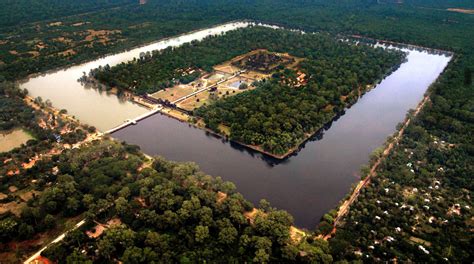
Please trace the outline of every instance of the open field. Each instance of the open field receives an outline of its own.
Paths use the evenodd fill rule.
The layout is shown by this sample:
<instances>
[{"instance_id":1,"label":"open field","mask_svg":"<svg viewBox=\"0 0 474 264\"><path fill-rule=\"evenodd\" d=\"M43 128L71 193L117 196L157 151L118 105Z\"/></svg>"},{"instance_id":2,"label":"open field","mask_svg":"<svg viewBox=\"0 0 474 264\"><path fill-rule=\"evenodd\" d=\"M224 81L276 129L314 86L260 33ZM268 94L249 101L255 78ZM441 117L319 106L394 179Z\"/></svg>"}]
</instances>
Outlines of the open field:
<instances>
[{"instance_id":1,"label":"open field","mask_svg":"<svg viewBox=\"0 0 474 264\"><path fill-rule=\"evenodd\" d=\"M192 111L206 104L211 103L213 99L210 98L214 95L214 99L221 99L228 96L231 96L250 90L250 80L246 78L238 77L234 77L218 85L216 91L212 92L208 90L201 92L179 103L178 102L178 107L188 111ZM239 85L243 82L248 83L249 88L245 90L240 90ZM184 96L188 94L182 95Z\"/></svg>"},{"instance_id":2,"label":"open field","mask_svg":"<svg viewBox=\"0 0 474 264\"><path fill-rule=\"evenodd\" d=\"M32 136L22 129L14 129L14 130L8 133L2 134L4 133L0 133L0 152L6 152L20 146L25 143L29 140L34 139Z\"/></svg>"},{"instance_id":3,"label":"open field","mask_svg":"<svg viewBox=\"0 0 474 264\"><path fill-rule=\"evenodd\" d=\"M10 212L15 215L20 217L23 207L27 205L26 204L25 202L21 202L14 201L10 202L1 204L0 209L0 215L2 215L8 212Z\"/></svg>"},{"instance_id":4,"label":"open field","mask_svg":"<svg viewBox=\"0 0 474 264\"><path fill-rule=\"evenodd\" d=\"M449 8L446 10L453 12L455 12L467 14L474 14L474 9L469 9L453 8Z\"/></svg>"},{"instance_id":5,"label":"open field","mask_svg":"<svg viewBox=\"0 0 474 264\"><path fill-rule=\"evenodd\" d=\"M268 74L266 74L253 71L249 71L242 73L240 76L247 78L253 81L256 81L268 78L272 75Z\"/></svg>"},{"instance_id":6,"label":"open field","mask_svg":"<svg viewBox=\"0 0 474 264\"><path fill-rule=\"evenodd\" d=\"M188 111L191 111L204 105L209 103L210 99L209 97L211 93L212 92L207 91L203 91L203 92L197 94L179 103L178 106L179 107Z\"/></svg>"},{"instance_id":7,"label":"open field","mask_svg":"<svg viewBox=\"0 0 474 264\"><path fill-rule=\"evenodd\" d=\"M214 66L214 70L218 71L216 72L227 73L232 74L240 70L239 68L232 65L230 61L229 61L222 64Z\"/></svg>"},{"instance_id":8,"label":"open field","mask_svg":"<svg viewBox=\"0 0 474 264\"><path fill-rule=\"evenodd\" d=\"M171 88L166 88L168 89L161 90L151 95L152 98L158 99L167 100L171 102L188 95L196 91L197 89L190 85L178 85Z\"/></svg>"}]
</instances>

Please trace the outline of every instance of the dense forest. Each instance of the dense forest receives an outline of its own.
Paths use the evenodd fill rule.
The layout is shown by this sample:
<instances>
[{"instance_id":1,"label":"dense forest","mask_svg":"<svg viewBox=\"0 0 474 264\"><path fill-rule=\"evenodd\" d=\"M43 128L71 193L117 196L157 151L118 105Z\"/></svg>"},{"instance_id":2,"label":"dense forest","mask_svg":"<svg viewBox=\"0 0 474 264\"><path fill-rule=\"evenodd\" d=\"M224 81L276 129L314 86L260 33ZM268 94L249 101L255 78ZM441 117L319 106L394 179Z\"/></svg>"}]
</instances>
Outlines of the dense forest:
<instances>
[{"instance_id":1,"label":"dense forest","mask_svg":"<svg viewBox=\"0 0 474 264\"><path fill-rule=\"evenodd\" d=\"M295 56L307 58L307 62L302 65L302 70L309 74L313 73L318 85L326 87L330 90L339 87L339 94L346 95L356 87L369 84L380 77L400 61L401 54L394 52L385 52L380 48L375 50L362 46L352 46L337 42L329 36L324 34L312 35L304 35L294 32L258 27L235 30L227 33L223 36L214 36L206 37L203 41L188 43L176 48L170 47L166 49L144 54L130 62L120 64L111 68L106 65L90 72L93 77L110 87L116 87L120 89L128 89L138 94L151 93L171 86L182 77L179 70L189 68L199 68L210 73L213 66L255 49L263 48L276 52L288 52ZM339 97L332 94L334 98Z\"/></svg>"},{"instance_id":2,"label":"dense forest","mask_svg":"<svg viewBox=\"0 0 474 264\"><path fill-rule=\"evenodd\" d=\"M175 35L192 30L234 20L249 19L312 31L329 31L333 33L365 34L402 42L415 42L424 46L441 45L429 42L429 36L439 36L442 41L449 40L450 44L441 46L446 49L458 48L463 39L472 39L474 33L467 29L473 24L471 16L440 9L446 6L468 8L474 8L471 1L436 1L432 9L426 8L424 1L407 1L402 5L378 4L375 0L332 2L324 0L304 1L249 1L235 1L231 0L221 1L184 1L170 0L166 1L148 0L146 5L134 4L58 19L59 24L43 22L0 27L1 36L0 47L0 74L10 80L25 77L32 73L40 72L96 58L101 55L118 51L162 38ZM14 8L28 10L27 1L15 1L15 4L5 6L4 10L13 16L18 12ZM58 1L56 9L65 9L73 4L69 1ZM102 4L108 1L77 1L76 5L92 2ZM19 15L14 21L25 20L24 16ZM102 31L101 35L95 35L94 31ZM111 35L103 31L115 31ZM110 3L123 3L120 1L110 1ZM435 30L433 24L439 27Z\"/></svg>"},{"instance_id":3,"label":"dense forest","mask_svg":"<svg viewBox=\"0 0 474 264\"><path fill-rule=\"evenodd\" d=\"M40 131L36 122L34 118L35 114L33 109L25 106L23 100L27 92L25 91L20 91L17 86L3 80L0 84L0 130L9 130L19 126L23 126L31 130L36 131Z\"/></svg>"},{"instance_id":4,"label":"dense forest","mask_svg":"<svg viewBox=\"0 0 474 264\"><path fill-rule=\"evenodd\" d=\"M390 1L363 0L329 1L324 0L302 1L261 0L229 1L200 0L170 1L149 0L146 5L135 5L69 18L50 17L62 21L63 25L49 26L47 22L20 25L19 21L29 19L21 16L8 21L0 30L0 75L10 80L17 80L31 74L95 58L104 54L128 48L167 36L235 19L252 19L312 31L323 31L346 35L355 34L455 51L455 57L438 84L431 89L431 103L409 128L402 143L384 164L371 184L362 194L329 243L334 260L361 260L371 262L387 260L429 262L472 262L472 196L473 132L474 92L472 78L474 66L473 32L474 19L472 15L446 11L445 8L474 8L473 1L405 0L400 4L394 4ZM35 197L31 203L32 213L23 216L1 215L2 249L20 255L24 248L8 249L7 246L18 245L20 226L23 234L29 235L49 229L51 224L60 229L65 224L62 209L79 208L75 213L89 211L81 199L78 206L64 204L64 193L72 190L74 200L85 193L83 189L78 191L74 179L65 175L57 180L45 162L21 174L25 180L20 187L30 187L32 177L40 177L39 190L55 180L62 189L47 192L42 204ZM106 230L101 245L110 249L111 257L130 260L132 255L146 261L151 254L149 248L162 246L143 238L143 229L132 226ZM78 262L84 258L76 241L84 241L94 248L100 246L84 237L83 232L72 232L63 243L44 253L53 258L69 253L70 261ZM111 152L103 154L104 159L90 158L99 172L95 184L117 190L119 171L107 175L107 162L118 163ZM87 29L122 31L109 36L105 44L98 39L85 41ZM2 107L2 113L21 113L28 117L28 108L7 100L12 96L2 92L1 99L14 112ZM255 253L259 244L259 256L267 257L268 239L256 241L249 248ZM181 240L176 241L177 233L169 240L159 238L158 241L169 241L164 246L184 248L192 248L190 237L184 247ZM308 241L319 246L304 250L326 258L326 244L320 241ZM178 260L191 260L203 251L201 245L193 248L194 256L180 255ZM128 251L116 243L116 237L125 234L127 245L133 245ZM282 256L277 249L279 244L272 243L271 261ZM113 215L118 197L113 195L109 200L105 196L108 204ZM66 33L74 41L66 43L54 40ZM2 11L12 16L18 12L8 8L16 5L5 5ZM99 256L87 251L87 258L104 260L107 256ZM140 160L141 154L132 149L127 151L131 157ZM219 233L218 225L214 228L208 228L209 238ZM331 216L326 216L321 223L324 227L331 222ZM20 9L27 8L29 1L11 1L23 5ZM150 168L159 174L166 175L166 169ZM58 54L71 48L77 53L66 55ZM2 124L16 125L9 116ZM205 228L195 226L200 235L207 233ZM38 208L53 209L57 210L38 213ZM66 154L58 162L65 162L72 154ZM126 205L138 208L134 201ZM129 187L130 193L136 193L135 189ZM44 19L39 16L29 21ZM3 242L17 237L8 244ZM56 202L45 206L46 201ZM82 174L89 179L88 172ZM66 168L69 172L78 170ZM102 221L99 213L97 220Z\"/></svg>"},{"instance_id":5,"label":"dense forest","mask_svg":"<svg viewBox=\"0 0 474 264\"><path fill-rule=\"evenodd\" d=\"M135 0L83 0L79 1L71 0L4 0L2 3L2 8L0 11L0 16L2 19L0 22L0 27L18 26L20 24L48 20L52 22L53 19L95 11L102 11L102 10L134 3L135 5L139 2Z\"/></svg>"},{"instance_id":6,"label":"dense forest","mask_svg":"<svg viewBox=\"0 0 474 264\"><path fill-rule=\"evenodd\" d=\"M258 211L236 191L233 184L200 172L196 164L170 162L158 157L152 161L143 155L137 147L125 145L114 141L95 141L80 149L72 149L39 164L23 176L29 180L35 180L30 191L35 193L18 215L3 215L0 222L2 250L11 250L7 245L23 240L35 238L37 233L63 228L64 220L73 217L85 218L87 223L79 229L68 234L64 241L49 248L42 254L52 260L61 263L74 263L90 260L105 264L115 259L128 263L171 262L235 261L240 262L265 262L279 260L309 262L332 262L327 241L320 240L292 238L289 233L293 220L288 213L274 209L266 201L262 201ZM91 235L88 231L96 234L100 222L106 223L110 218L117 219L116 225L109 226L100 236Z\"/></svg>"},{"instance_id":7,"label":"dense forest","mask_svg":"<svg viewBox=\"0 0 474 264\"><path fill-rule=\"evenodd\" d=\"M230 138L245 144L256 145L273 154L284 154L319 129L347 106L355 102L360 93L396 68L402 61L404 53L363 46L358 46L340 42L325 34L304 34L283 30L278 30L261 27L253 27L229 32L222 36L209 37L199 42L194 42L175 48L168 48L162 51L157 51L128 63L123 63L113 67L103 67L92 71L92 76L109 87L117 87L139 93L150 93L171 86L174 79L179 79L179 69L198 68L211 72L213 66L255 49L263 48L273 52L287 53L305 60L298 66L298 70L305 74L308 83L300 87L293 85L296 81L297 71L283 68L270 79L257 84L257 90L227 98L196 110L196 115L203 118L207 126L218 133L220 123L230 127Z\"/></svg>"}]
</instances>

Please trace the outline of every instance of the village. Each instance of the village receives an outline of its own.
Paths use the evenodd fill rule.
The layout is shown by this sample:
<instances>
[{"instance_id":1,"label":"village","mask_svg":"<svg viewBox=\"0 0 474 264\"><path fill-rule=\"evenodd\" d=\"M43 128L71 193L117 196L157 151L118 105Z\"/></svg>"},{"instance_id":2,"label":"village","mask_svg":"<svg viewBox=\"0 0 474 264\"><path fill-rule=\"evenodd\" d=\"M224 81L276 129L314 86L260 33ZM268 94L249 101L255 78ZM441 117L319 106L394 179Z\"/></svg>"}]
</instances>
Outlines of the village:
<instances>
[{"instance_id":1,"label":"village","mask_svg":"<svg viewBox=\"0 0 474 264\"><path fill-rule=\"evenodd\" d=\"M47 133L51 133L51 145L35 146L35 137L29 136L28 141L16 142L16 145L12 145L10 151L23 147L23 152L4 152L8 154L0 158L2 169L0 179L7 184L1 188L0 195L0 216L9 213L19 216L29 200L38 196L41 192L35 190L39 180L34 179L30 181L25 177L17 178L43 160L46 160L61 153L65 150L78 148L83 144L100 138L103 134L99 132L93 127L82 124L64 110L58 110L51 106L50 102L44 102L39 98L33 98L26 96L23 101L36 111L38 126ZM51 169L52 175L57 175L59 169L55 167ZM22 129L18 129L14 131L25 131ZM18 183L16 184L8 184L9 182Z\"/></svg>"}]
</instances>

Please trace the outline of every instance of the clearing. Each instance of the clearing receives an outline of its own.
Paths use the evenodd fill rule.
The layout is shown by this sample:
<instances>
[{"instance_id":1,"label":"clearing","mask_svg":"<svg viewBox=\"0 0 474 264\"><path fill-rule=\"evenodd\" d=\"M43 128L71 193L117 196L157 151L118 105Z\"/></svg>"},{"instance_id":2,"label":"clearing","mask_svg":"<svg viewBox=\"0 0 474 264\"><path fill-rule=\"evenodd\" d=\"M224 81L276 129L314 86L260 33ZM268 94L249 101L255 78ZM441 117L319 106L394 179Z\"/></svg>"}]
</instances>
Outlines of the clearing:
<instances>
[{"instance_id":1,"label":"clearing","mask_svg":"<svg viewBox=\"0 0 474 264\"><path fill-rule=\"evenodd\" d=\"M466 14L474 14L474 9L469 9L453 8L448 8L447 11L456 12Z\"/></svg>"},{"instance_id":2,"label":"clearing","mask_svg":"<svg viewBox=\"0 0 474 264\"><path fill-rule=\"evenodd\" d=\"M22 129L14 129L13 131L5 132L0 132L0 152L7 152L26 143L29 140L34 139L31 135L24 130Z\"/></svg>"}]
</instances>

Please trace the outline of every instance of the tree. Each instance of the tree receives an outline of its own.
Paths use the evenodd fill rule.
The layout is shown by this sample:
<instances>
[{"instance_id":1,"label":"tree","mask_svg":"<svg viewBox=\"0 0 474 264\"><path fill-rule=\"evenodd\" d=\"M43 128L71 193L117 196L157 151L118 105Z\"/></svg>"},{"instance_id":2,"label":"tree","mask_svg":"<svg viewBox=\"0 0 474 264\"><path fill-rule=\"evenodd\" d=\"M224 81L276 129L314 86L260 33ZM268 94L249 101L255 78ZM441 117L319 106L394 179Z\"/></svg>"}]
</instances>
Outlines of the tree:
<instances>
[{"instance_id":1,"label":"tree","mask_svg":"<svg viewBox=\"0 0 474 264\"><path fill-rule=\"evenodd\" d=\"M44 218L44 225L46 229L50 229L54 227L55 227L56 223L55 217L50 214L47 214Z\"/></svg>"},{"instance_id":2,"label":"tree","mask_svg":"<svg viewBox=\"0 0 474 264\"><path fill-rule=\"evenodd\" d=\"M123 216L129 213L131 208L131 207L128 201L123 197L120 197L115 200L115 208L117 212L120 216Z\"/></svg>"},{"instance_id":3,"label":"tree","mask_svg":"<svg viewBox=\"0 0 474 264\"><path fill-rule=\"evenodd\" d=\"M235 227L231 226L229 226L221 229L219 232L218 239L219 237L219 242L225 244L231 244L236 240L238 233L238 232Z\"/></svg>"},{"instance_id":4,"label":"tree","mask_svg":"<svg viewBox=\"0 0 474 264\"><path fill-rule=\"evenodd\" d=\"M470 86L472 83L472 71L469 67L465 67L464 70L464 85L466 86Z\"/></svg>"},{"instance_id":5,"label":"tree","mask_svg":"<svg viewBox=\"0 0 474 264\"><path fill-rule=\"evenodd\" d=\"M241 90L244 90L248 88L248 84L244 82L242 82L239 86L240 91Z\"/></svg>"},{"instance_id":6,"label":"tree","mask_svg":"<svg viewBox=\"0 0 474 264\"><path fill-rule=\"evenodd\" d=\"M197 225L195 229L195 241L199 243L204 243L202 242L206 241L209 236L209 228L206 226Z\"/></svg>"},{"instance_id":7,"label":"tree","mask_svg":"<svg viewBox=\"0 0 474 264\"><path fill-rule=\"evenodd\" d=\"M261 263L267 263L269 260L271 251L272 243L268 238L264 237L255 237L255 246L256 250L255 255L253 259L254 262Z\"/></svg>"},{"instance_id":8,"label":"tree","mask_svg":"<svg viewBox=\"0 0 474 264\"><path fill-rule=\"evenodd\" d=\"M80 253L78 249L75 249L72 253L72 254L67 256L66 259L66 263L69 264L74 264L78 263L85 264L91 264L93 263L91 259L90 261L84 254Z\"/></svg>"},{"instance_id":9,"label":"tree","mask_svg":"<svg viewBox=\"0 0 474 264\"><path fill-rule=\"evenodd\" d=\"M98 243L97 245L99 252L100 255L109 260L116 250L116 249L113 243L108 239L101 239Z\"/></svg>"},{"instance_id":10,"label":"tree","mask_svg":"<svg viewBox=\"0 0 474 264\"><path fill-rule=\"evenodd\" d=\"M7 219L0 220L0 239L1 241L5 241L11 237L14 237L16 233L17 229L16 230L18 223L12 218L5 218Z\"/></svg>"},{"instance_id":11,"label":"tree","mask_svg":"<svg viewBox=\"0 0 474 264\"><path fill-rule=\"evenodd\" d=\"M143 253L143 251L142 249L135 246L128 248L126 248L121 259L124 263L146 263L146 257Z\"/></svg>"}]
</instances>

